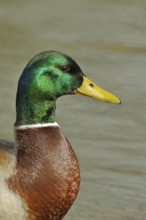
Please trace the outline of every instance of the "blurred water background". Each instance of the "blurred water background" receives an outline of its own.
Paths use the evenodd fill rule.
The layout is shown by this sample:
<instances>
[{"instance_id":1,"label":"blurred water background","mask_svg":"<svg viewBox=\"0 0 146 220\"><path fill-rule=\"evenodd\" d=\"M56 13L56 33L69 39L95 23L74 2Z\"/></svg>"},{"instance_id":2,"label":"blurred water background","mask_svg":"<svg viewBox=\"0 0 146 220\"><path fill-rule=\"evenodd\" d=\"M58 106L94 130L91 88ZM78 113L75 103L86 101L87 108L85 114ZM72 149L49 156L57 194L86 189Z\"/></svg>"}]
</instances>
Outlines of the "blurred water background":
<instances>
[{"instance_id":1,"label":"blurred water background","mask_svg":"<svg viewBox=\"0 0 146 220\"><path fill-rule=\"evenodd\" d=\"M13 124L15 120L15 97L18 79L26 63L36 54L45 50L59 50L68 54L78 62L84 72L88 76L99 85L120 97L123 103L120 106L99 102L89 98L77 95L60 98L57 103L57 113L56 118L59 123L72 144L78 157L80 163L82 180L79 194L73 206L64 219L71 220L146 220L146 112L146 10L146 0L138 0L68 0L19 1L17 0L9 1L0 0L0 123L1 127L0 132L0 138L13 139Z\"/></svg>"}]
</instances>

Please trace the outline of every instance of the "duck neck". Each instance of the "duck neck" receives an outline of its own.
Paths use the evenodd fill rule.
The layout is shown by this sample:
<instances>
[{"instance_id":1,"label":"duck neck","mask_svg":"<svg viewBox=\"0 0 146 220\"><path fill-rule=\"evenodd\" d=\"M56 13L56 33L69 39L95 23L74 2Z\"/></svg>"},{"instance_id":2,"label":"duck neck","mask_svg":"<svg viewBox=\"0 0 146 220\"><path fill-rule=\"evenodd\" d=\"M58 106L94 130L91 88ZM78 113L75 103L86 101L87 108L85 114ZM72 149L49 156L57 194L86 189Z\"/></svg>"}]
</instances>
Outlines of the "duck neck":
<instances>
[{"instance_id":1,"label":"duck neck","mask_svg":"<svg viewBox=\"0 0 146 220\"><path fill-rule=\"evenodd\" d=\"M29 100L24 103L17 104L16 109L16 113L17 111L15 126L35 124L50 123L54 123L55 121L55 116L56 100L50 101L42 101L36 102L34 99L32 102Z\"/></svg>"}]
</instances>

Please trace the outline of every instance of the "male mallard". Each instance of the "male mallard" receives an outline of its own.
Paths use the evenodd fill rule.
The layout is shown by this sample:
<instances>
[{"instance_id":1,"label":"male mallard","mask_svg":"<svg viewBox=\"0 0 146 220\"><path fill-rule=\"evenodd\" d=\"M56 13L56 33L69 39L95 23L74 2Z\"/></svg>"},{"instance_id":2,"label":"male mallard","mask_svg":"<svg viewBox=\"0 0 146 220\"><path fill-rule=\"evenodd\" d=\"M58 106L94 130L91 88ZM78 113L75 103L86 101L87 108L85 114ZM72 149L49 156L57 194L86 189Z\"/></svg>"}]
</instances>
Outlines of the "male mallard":
<instances>
[{"instance_id":1,"label":"male mallard","mask_svg":"<svg viewBox=\"0 0 146 220\"><path fill-rule=\"evenodd\" d=\"M79 93L88 96L104 101L114 103L121 103L118 98L97 86L85 76L76 62L68 56L60 52L54 51L46 51L35 56L26 66L19 80L16 103L16 120L14 128L15 130L15 142L1 141L0 144L0 220L61 220L67 212L73 203L78 193L80 182L80 174L78 161L74 152L70 144L58 125L55 121L55 117L56 99L62 95Z\"/></svg>"}]
</instances>

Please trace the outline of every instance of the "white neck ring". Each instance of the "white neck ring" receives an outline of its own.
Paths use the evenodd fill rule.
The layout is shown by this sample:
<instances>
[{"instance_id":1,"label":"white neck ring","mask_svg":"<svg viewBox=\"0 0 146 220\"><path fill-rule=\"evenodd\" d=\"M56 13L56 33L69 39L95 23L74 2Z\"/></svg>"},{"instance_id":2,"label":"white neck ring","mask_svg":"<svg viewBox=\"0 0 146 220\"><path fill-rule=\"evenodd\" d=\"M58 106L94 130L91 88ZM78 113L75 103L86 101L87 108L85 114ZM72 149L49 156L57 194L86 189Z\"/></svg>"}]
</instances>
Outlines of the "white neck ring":
<instances>
[{"instance_id":1,"label":"white neck ring","mask_svg":"<svg viewBox=\"0 0 146 220\"><path fill-rule=\"evenodd\" d=\"M52 123L48 123L36 124L25 125L21 125L13 128L18 129L29 129L27 128L31 129L36 128L51 127L59 127L58 123L56 122Z\"/></svg>"}]
</instances>

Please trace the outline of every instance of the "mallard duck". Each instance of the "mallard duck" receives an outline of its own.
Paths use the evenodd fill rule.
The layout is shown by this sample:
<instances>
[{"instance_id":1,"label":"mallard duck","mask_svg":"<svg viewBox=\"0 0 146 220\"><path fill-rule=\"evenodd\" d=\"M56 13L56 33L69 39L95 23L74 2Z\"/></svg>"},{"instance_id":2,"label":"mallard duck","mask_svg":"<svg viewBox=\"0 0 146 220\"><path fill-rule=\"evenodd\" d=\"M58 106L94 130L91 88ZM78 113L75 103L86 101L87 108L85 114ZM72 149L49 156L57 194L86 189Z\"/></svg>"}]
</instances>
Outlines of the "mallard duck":
<instances>
[{"instance_id":1,"label":"mallard duck","mask_svg":"<svg viewBox=\"0 0 146 220\"><path fill-rule=\"evenodd\" d=\"M32 58L23 71L19 79L16 102L16 121L14 125L15 135L15 142L0 140L0 220L61 220L65 215L73 203L78 193L80 182L80 173L78 161L74 151L61 129L55 120L56 99L61 96L69 94L81 94L95 98L103 101L120 104L120 99L99 87L84 74L78 64L70 57L61 52L55 51L47 51L39 54Z\"/></svg>"}]
</instances>

